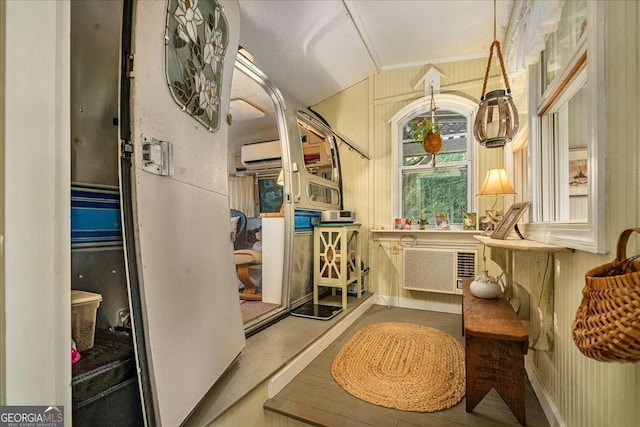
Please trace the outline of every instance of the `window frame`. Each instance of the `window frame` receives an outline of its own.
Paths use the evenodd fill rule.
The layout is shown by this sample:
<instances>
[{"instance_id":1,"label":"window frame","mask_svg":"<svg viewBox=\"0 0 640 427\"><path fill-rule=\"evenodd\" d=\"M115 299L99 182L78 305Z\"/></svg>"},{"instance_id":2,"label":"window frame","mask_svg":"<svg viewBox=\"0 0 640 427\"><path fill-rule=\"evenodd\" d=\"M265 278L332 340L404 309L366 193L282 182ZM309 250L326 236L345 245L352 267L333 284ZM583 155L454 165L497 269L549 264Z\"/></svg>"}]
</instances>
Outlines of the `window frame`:
<instances>
[{"instance_id":1,"label":"window frame","mask_svg":"<svg viewBox=\"0 0 640 427\"><path fill-rule=\"evenodd\" d=\"M420 169L421 167L402 165L402 127L409 120L418 115L429 111L431 103L431 96L427 95L412 102L398 111L389 121L391 127L392 147L392 177L391 200L392 206L389 224L394 224L394 219L402 216L402 173L404 169ZM476 171L477 145L472 132L476 113L478 109L478 104L470 99L458 95L437 93L433 95L435 103L439 110L446 110L461 114L467 118L467 144L468 160L464 162L447 163L446 165L437 164L436 168L449 166L454 167L459 166L464 163L468 164L468 212L476 211L476 199L475 195L476 185Z\"/></svg>"},{"instance_id":2,"label":"window frame","mask_svg":"<svg viewBox=\"0 0 640 427\"><path fill-rule=\"evenodd\" d=\"M305 209L306 207L317 210L328 209L341 209L343 204L342 183L342 177L340 169L340 162L338 146L338 139L335 133L332 129L304 110L298 109L296 112L296 131L298 141L296 149L300 149L301 162L295 166L293 171L298 178L298 192L294 199L296 205L296 209ZM300 127L308 127L313 128L318 135L323 134L329 151L328 155L331 165L332 177L330 179L317 175L313 174L304 161L304 149ZM314 186L321 190L327 191L331 195L328 202L316 200L314 196Z\"/></svg>"},{"instance_id":3,"label":"window frame","mask_svg":"<svg viewBox=\"0 0 640 427\"><path fill-rule=\"evenodd\" d=\"M523 230L529 239L593 253L606 253L605 200L605 155L606 137L604 53L604 5L600 2L586 2L587 12L587 26L585 34L574 50L572 55L542 96L541 94L543 68L540 63L530 68L529 111L534 112L529 118L529 126L531 131L529 147L531 200L532 204L530 223L523 224ZM589 196L586 221L545 221L549 216L551 207L555 209L556 200L549 197L553 194L543 187L543 175L551 173L555 174L553 159L548 158L549 152L548 147L543 147L543 133L547 131L542 125L543 116L560 103L566 90L568 92L586 69L587 112L589 125L587 147L587 161L590 179L588 185Z\"/></svg>"}]
</instances>

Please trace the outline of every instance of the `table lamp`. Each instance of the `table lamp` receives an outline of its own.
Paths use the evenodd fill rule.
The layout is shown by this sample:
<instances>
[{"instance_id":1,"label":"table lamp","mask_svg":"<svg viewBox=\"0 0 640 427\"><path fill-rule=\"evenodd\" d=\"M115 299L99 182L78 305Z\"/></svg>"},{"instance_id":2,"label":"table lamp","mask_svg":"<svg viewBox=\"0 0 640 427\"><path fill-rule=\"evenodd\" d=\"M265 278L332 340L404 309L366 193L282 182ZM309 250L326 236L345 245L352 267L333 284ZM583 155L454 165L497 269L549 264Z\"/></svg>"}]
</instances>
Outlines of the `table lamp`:
<instances>
[{"instance_id":1,"label":"table lamp","mask_svg":"<svg viewBox=\"0 0 640 427\"><path fill-rule=\"evenodd\" d=\"M495 227L502 219L502 210L495 211L495 207L498 200L498 196L505 195L512 195L516 193L509 181L506 172L504 168L492 168L487 171L483 184L476 196L480 196L495 195L495 200L493 204L490 208L485 210L485 216L480 219L480 223L486 226L486 231L492 231Z\"/></svg>"}]
</instances>

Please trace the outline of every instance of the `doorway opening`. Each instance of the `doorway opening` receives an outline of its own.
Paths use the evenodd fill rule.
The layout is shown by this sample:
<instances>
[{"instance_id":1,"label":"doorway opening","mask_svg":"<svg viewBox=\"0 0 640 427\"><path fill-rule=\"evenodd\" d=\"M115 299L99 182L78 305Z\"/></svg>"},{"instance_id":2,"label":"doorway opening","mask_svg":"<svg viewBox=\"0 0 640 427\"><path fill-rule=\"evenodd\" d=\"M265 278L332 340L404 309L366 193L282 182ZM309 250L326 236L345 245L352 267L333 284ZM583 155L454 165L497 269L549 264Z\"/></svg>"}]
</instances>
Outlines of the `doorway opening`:
<instances>
[{"instance_id":1,"label":"doorway opening","mask_svg":"<svg viewBox=\"0 0 640 427\"><path fill-rule=\"evenodd\" d=\"M281 134L285 132L284 111L280 96L266 77L243 54L238 54L233 76L230 100L230 112L232 119L228 134L229 178L229 195L231 227L239 300L246 332L258 329L286 313L288 292L284 279L285 236L283 159L286 148Z\"/></svg>"},{"instance_id":2,"label":"doorway opening","mask_svg":"<svg viewBox=\"0 0 640 427\"><path fill-rule=\"evenodd\" d=\"M118 102L120 86L120 72L119 67L123 21L128 2L118 0L110 2L77 2L71 9L71 145L71 246L72 332L79 355L73 359L71 384L73 423L80 426L101 423L129 426L141 425L144 421L143 406L140 397L129 308L124 253L120 219L121 213L118 168L119 117ZM94 323L82 314L87 312L87 299L98 300Z\"/></svg>"}]
</instances>

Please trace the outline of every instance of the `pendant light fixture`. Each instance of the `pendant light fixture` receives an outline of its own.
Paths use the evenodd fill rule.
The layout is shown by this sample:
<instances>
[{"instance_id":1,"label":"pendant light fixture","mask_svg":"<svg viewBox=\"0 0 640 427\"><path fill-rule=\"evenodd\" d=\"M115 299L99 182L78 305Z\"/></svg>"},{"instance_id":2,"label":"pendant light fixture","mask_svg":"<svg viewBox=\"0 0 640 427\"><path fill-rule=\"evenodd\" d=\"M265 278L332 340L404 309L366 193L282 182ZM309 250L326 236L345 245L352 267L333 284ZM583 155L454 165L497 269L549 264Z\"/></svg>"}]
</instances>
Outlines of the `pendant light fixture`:
<instances>
[{"instance_id":1,"label":"pendant light fixture","mask_svg":"<svg viewBox=\"0 0 640 427\"><path fill-rule=\"evenodd\" d=\"M482 145L488 148L498 148L503 146L514 137L518 130L519 124L517 111L511 95L511 90L507 76L500 44L496 36L496 0L494 0L494 22L493 20L494 39L491 45L482 91L481 100L474 124L474 135L477 141ZM506 90L499 89L491 91L485 95L493 54L494 47L496 48L506 88Z\"/></svg>"}]
</instances>

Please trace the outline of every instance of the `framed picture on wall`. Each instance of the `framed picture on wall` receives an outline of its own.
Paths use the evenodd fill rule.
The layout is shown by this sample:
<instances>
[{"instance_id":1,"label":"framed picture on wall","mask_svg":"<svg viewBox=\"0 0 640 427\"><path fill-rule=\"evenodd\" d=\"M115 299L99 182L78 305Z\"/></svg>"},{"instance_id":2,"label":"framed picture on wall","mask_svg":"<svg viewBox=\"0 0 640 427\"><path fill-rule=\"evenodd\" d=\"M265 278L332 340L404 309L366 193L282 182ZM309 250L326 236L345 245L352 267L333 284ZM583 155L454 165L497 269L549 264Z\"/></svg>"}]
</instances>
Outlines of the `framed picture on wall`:
<instances>
[{"instance_id":1,"label":"framed picture on wall","mask_svg":"<svg viewBox=\"0 0 640 427\"><path fill-rule=\"evenodd\" d=\"M498 239L502 240L506 239L514 228L518 221L530 205L532 203L528 201L526 202L514 203L509 209L497 225L495 231L489 236L493 239Z\"/></svg>"},{"instance_id":2,"label":"framed picture on wall","mask_svg":"<svg viewBox=\"0 0 640 427\"><path fill-rule=\"evenodd\" d=\"M587 148L582 148L580 149L575 149L569 150L569 165L568 169L569 179L569 196L584 196L588 194L588 185L589 173L587 163Z\"/></svg>"}]
</instances>

